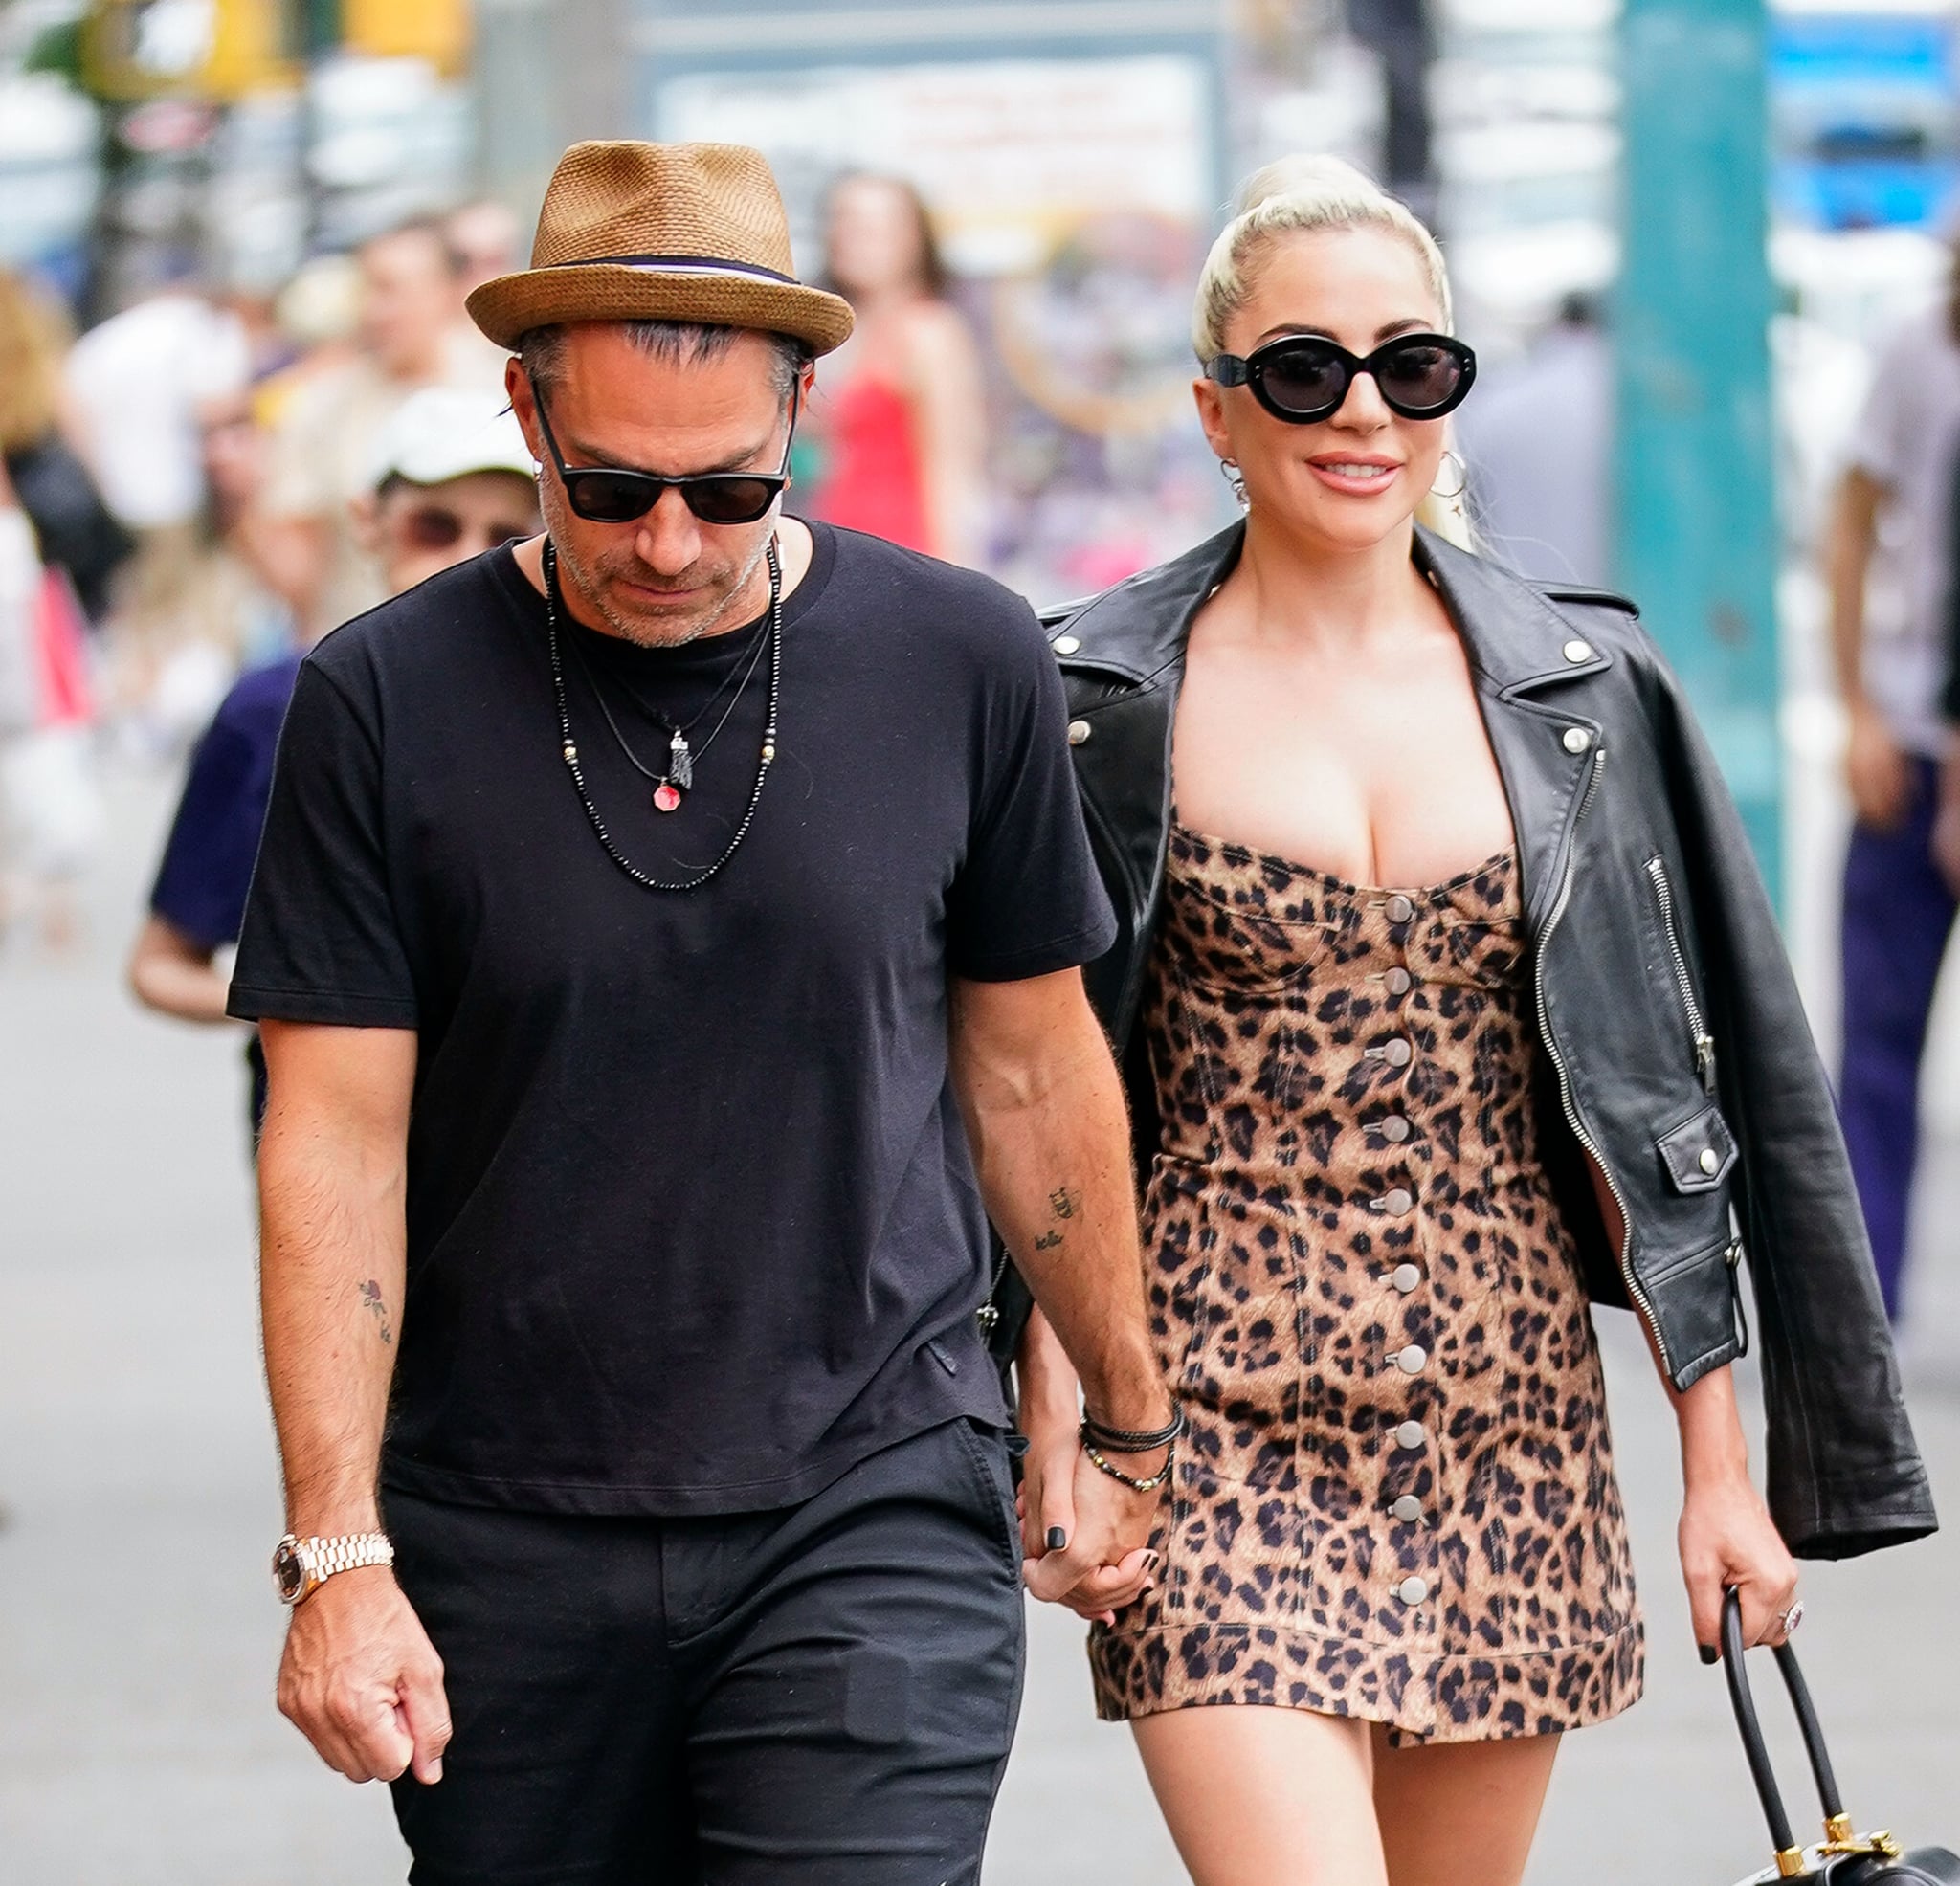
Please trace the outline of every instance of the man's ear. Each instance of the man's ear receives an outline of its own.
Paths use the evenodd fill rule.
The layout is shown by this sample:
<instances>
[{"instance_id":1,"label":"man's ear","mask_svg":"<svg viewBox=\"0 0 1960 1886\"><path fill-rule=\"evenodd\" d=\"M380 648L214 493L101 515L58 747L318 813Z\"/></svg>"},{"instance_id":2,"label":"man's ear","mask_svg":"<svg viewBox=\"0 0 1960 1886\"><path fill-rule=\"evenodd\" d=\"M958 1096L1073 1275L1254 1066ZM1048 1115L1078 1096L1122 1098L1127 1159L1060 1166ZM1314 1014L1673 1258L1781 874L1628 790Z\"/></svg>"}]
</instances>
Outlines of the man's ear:
<instances>
[{"instance_id":1,"label":"man's ear","mask_svg":"<svg viewBox=\"0 0 1960 1886\"><path fill-rule=\"evenodd\" d=\"M521 428L535 464L542 468L545 455L543 439L537 424L535 394L520 359L514 355L506 362L504 379L506 394L511 410Z\"/></svg>"},{"instance_id":2,"label":"man's ear","mask_svg":"<svg viewBox=\"0 0 1960 1886\"><path fill-rule=\"evenodd\" d=\"M356 543L364 553L370 557L379 556L382 546L382 534L380 521L380 500L372 490L364 490L348 500L348 511Z\"/></svg>"}]
</instances>

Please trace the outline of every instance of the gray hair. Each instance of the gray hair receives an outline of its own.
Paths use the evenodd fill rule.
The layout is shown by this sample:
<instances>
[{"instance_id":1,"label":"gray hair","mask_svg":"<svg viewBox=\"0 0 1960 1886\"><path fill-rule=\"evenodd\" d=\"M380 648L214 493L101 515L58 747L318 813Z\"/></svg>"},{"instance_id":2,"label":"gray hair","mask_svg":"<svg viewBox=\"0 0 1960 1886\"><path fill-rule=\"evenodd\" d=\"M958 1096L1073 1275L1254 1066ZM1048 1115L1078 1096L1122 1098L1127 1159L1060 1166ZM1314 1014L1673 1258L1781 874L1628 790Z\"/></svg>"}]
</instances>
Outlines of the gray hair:
<instances>
[{"instance_id":1,"label":"gray hair","mask_svg":"<svg viewBox=\"0 0 1960 1886\"><path fill-rule=\"evenodd\" d=\"M1223 329L1251 293L1252 277L1267 246L1281 233L1376 229L1399 238L1414 251L1437 302L1443 331L1449 331L1452 320L1451 295L1444 259L1434 236L1412 211L1350 164L1325 155L1283 157L1255 172L1238 190L1232 217L1212 247L1200 277L1193 312L1192 341L1201 363L1224 351Z\"/></svg>"},{"instance_id":2,"label":"gray hair","mask_svg":"<svg viewBox=\"0 0 1960 1886\"><path fill-rule=\"evenodd\" d=\"M705 363L724 355L737 334L749 330L724 325L675 321L629 321L615 323L624 329L630 344L653 360L670 363ZM552 392L564 376L567 326L559 324L529 329L519 337L516 352L529 381L541 394ZM793 337L767 331L763 336L771 345L771 377L778 399L790 399L804 368L813 357L807 344Z\"/></svg>"}]
</instances>

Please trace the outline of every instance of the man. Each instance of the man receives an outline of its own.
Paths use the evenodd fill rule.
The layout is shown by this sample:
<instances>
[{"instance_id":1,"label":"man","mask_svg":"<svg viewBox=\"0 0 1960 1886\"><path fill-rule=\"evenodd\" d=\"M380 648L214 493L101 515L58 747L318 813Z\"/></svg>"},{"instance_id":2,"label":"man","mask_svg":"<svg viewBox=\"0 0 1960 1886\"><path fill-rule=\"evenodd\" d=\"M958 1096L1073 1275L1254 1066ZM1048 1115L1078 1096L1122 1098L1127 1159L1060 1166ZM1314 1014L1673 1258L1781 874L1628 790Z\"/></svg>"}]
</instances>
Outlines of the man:
<instances>
[{"instance_id":1,"label":"man","mask_svg":"<svg viewBox=\"0 0 1960 1886\"><path fill-rule=\"evenodd\" d=\"M277 421L258 546L269 576L315 638L384 599L380 575L355 526L351 506L369 486L376 437L396 408L420 387L446 385L495 392L501 365L479 334L459 329L457 264L438 223L414 221L373 237L359 250L360 310L355 357L301 381Z\"/></svg>"},{"instance_id":2,"label":"man","mask_svg":"<svg viewBox=\"0 0 1960 1886\"><path fill-rule=\"evenodd\" d=\"M1849 714L1847 775L1855 820L1844 869L1842 908L1843 1046L1839 1101L1843 1127L1888 1315L1901 1317L1910 1200L1919 1141L1918 1086L1935 984L1954 920L1956 885L1942 873L1936 853L1940 761L1950 737L1939 706L1946 667L1946 610L1954 573L1950 539L1955 456L1960 448L1960 294L1904 323L1882 351L1854 437L1832 524L1828 564L1835 672Z\"/></svg>"},{"instance_id":3,"label":"man","mask_svg":"<svg viewBox=\"0 0 1960 1886\"><path fill-rule=\"evenodd\" d=\"M1120 1088L1077 972L1111 940L1069 779L1060 684L1028 609L987 579L779 512L794 419L850 309L792 277L783 205L762 158L737 146L586 144L567 153L546 194L530 269L479 287L470 308L490 338L519 350L507 386L541 472L546 539L471 562L337 633L301 666L232 991L232 1012L261 1021L272 1087L261 1155L263 1330L292 1532L278 1560L294 1612L280 1704L342 1773L391 1779L417 1881L972 1882L1018 1703L1021 1566L998 1389L976 1321L988 1282L984 1204L1080 1370L1090 1416L1141 1437L1169 1417L1147 1335ZM1030 1557L1036 1594L1113 1607L1143 1589L1163 1439L1125 1453L1122 1480L1081 1456L1073 1509Z\"/></svg>"},{"instance_id":4,"label":"man","mask_svg":"<svg viewBox=\"0 0 1960 1886\"><path fill-rule=\"evenodd\" d=\"M231 689L195 749L128 972L136 998L157 1012L206 1025L225 1022L230 980L216 957L236 943L266 811L278 739L309 635L292 651L245 673ZM353 523L364 546L378 562L389 595L399 595L467 557L538 530L539 517L532 460L517 422L486 394L432 387L411 396L384 429L370 488L355 499ZM253 1071L252 1117L256 1128L264 1109L263 1063L256 1034L247 1052Z\"/></svg>"}]
</instances>

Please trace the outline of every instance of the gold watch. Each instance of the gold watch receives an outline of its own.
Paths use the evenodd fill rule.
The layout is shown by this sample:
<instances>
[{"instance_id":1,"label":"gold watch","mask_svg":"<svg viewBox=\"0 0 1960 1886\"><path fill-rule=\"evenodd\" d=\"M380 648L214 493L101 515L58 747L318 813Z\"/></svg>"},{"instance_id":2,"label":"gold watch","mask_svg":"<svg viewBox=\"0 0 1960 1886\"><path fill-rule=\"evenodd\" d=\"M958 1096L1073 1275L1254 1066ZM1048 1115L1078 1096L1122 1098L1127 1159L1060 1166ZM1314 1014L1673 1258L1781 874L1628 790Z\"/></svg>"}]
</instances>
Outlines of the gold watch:
<instances>
[{"instance_id":1,"label":"gold watch","mask_svg":"<svg viewBox=\"0 0 1960 1886\"><path fill-rule=\"evenodd\" d=\"M335 1574L361 1567L392 1565L395 1551L386 1533L377 1532L301 1539L290 1533L280 1540L273 1555L272 1569L277 1593L284 1604L296 1607Z\"/></svg>"}]
</instances>

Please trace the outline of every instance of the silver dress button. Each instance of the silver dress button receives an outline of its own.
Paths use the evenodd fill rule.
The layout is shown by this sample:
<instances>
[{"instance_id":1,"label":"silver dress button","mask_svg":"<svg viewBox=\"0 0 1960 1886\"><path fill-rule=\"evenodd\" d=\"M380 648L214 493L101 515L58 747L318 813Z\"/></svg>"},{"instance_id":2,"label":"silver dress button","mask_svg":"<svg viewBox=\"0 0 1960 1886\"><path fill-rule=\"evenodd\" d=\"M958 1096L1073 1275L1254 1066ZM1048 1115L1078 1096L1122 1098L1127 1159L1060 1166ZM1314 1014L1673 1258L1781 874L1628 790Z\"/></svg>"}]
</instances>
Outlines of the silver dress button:
<instances>
[{"instance_id":1,"label":"silver dress button","mask_svg":"<svg viewBox=\"0 0 1960 1886\"><path fill-rule=\"evenodd\" d=\"M1406 1187L1394 1187L1385 1194L1377 1202L1380 1209L1391 1216L1406 1215L1414 1209L1414 1201L1413 1193Z\"/></svg>"},{"instance_id":2,"label":"silver dress button","mask_svg":"<svg viewBox=\"0 0 1960 1886\"><path fill-rule=\"evenodd\" d=\"M1392 994L1397 995L1406 994L1413 986L1414 978L1408 968L1397 965L1388 971L1385 980L1387 987Z\"/></svg>"},{"instance_id":3,"label":"silver dress button","mask_svg":"<svg viewBox=\"0 0 1960 1886\"><path fill-rule=\"evenodd\" d=\"M1394 1365L1406 1374L1414 1375L1423 1370L1428 1359L1428 1353L1421 1344L1411 1344L1397 1352L1393 1359Z\"/></svg>"},{"instance_id":4,"label":"silver dress button","mask_svg":"<svg viewBox=\"0 0 1960 1886\"><path fill-rule=\"evenodd\" d=\"M1576 726L1567 728L1562 738L1562 743L1568 752L1574 755L1584 754L1592 743L1592 735L1588 729Z\"/></svg>"},{"instance_id":5,"label":"silver dress button","mask_svg":"<svg viewBox=\"0 0 1960 1886\"><path fill-rule=\"evenodd\" d=\"M1390 1066L1396 1068L1406 1067L1413 1058L1413 1047L1407 1039L1397 1037L1387 1042L1382 1051L1383 1056Z\"/></svg>"},{"instance_id":6,"label":"silver dress button","mask_svg":"<svg viewBox=\"0 0 1960 1886\"><path fill-rule=\"evenodd\" d=\"M1429 1595L1429 1586L1426 1580L1418 1576L1413 1576L1403 1580L1395 1588L1395 1594L1403 1604L1414 1607L1422 1604Z\"/></svg>"},{"instance_id":7,"label":"silver dress button","mask_svg":"<svg viewBox=\"0 0 1960 1886\"><path fill-rule=\"evenodd\" d=\"M1090 738L1091 730L1089 723L1083 720L1075 720L1069 723L1067 734L1068 743L1072 746L1079 746L1086 743Z\"/></svg>"},{"instance_id":8,"label":"silver dress button","mask_svg":"<svg viewBox=\"0 0 1960 1886\"><path fill-rule=\"evenodd\" d=\"M1378 1129L1385 1140L1392 1143L1402 1143L1409 1140L1412 1129L1409 1121L1402 1116L1391 1115L1378 1121Z\"/></svg>"},{"instance_id":9,"label":"silver dress button","mask_svg":"<svg viewBox=\"0 0 1960 1886\"><path fill-rule=\"evenodd\" d=\"M1064 634L1056 638L1050 645L1056 655L1068 656L1080 652L1081 645L1080 639L1073 634Z\"/></svg>"},{"instance_id":10,"label":"silver dress button","mask_svg":"<svg viewBox=\"0 0 1960 1886\"><path fill-rule=\"evenodd\" d=\"M1421 1501L1414 1496L1405 1495L1394 1501L1391 1509L1392 1516L1398 1520L1408 1523L1419 1520L1424 1513Z\"/></svg>"},{"instance_id":11,"label":"silver dress button","mask_svg":"<svg viewBox=\"0 0 1960 1886\"><path fill-rule=\"evenodd\" d=\"M1426 1440L1426 1431L1419 1422L1408 1421L1399 1425L1394 1431L1395 1444L1401 1451L1414 1451L1423 1448Z\"/></svg>"},{"instance_id":12,"label":"silver dress button","mask_svg":"<svg viewBox=\"0 0 1960 1886\"><path fill-rule=\"evenodd\" d=\"M1592 660L1594 652L1590 644L1582 639L1575 638L1566 642L1563 649L1564 657L1570 662L1576 664Z\"/></svg>"},{"instance_id":13,"label":"silver dress button","mask_svg":"<svg viewBox=\"0 0 1960 1886\"><path fill-rule=\"evenodd\" d=\"M1414 905L1409 898L1402 894L1394 894L1386 900L1385 911L1390 922L1400 923L1408 921L1414 915Z\"/></svg>"},{"instance_id":14,"label":"silver dress button","mask_svg":"<svg viewBox=\"0 0 1960 1886\"><path fill-rule=\"evenodd\" d=\"M1418 1266L1412 1262L1406 1262L1398 1265L1392 1274L1392 1282L1395 1289L1403 1295L1409 1295L1417 1289L1421 1281L1421 1272Z\"/></svg>"},{"instance_id":15,"label":"silver dress button","mask_svg":"<svg viewBox=\"0 0 1960 1886\"><path fill-rule=\"evenodd\" d=\"M1702 1171L1711 1176L1717 1172L1721 1164L1720 1157L1714 1148L1710 1147L1703 1150L1699 1157L1698 1163Z\"/></svg>"}]
</instances>

